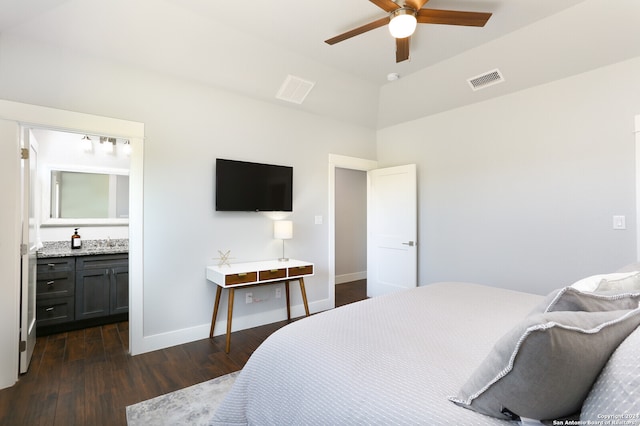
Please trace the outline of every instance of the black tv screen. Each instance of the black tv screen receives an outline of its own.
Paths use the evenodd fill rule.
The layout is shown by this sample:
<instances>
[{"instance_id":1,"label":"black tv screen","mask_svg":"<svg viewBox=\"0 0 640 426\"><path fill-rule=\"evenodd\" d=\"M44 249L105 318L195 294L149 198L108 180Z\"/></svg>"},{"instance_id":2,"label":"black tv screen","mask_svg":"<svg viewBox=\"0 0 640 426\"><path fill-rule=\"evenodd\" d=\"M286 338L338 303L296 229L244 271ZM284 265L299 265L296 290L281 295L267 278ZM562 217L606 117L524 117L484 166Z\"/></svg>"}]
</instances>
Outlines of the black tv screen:
<instances>
[{"instance_id":1,"label":"black tv screen","mask_svg":"<svg viewBox=\"0 0 640 426\"><path fill-rule=\"evenodd\" d=\"M216 159L216 181L215 206L217 211L292 211L292 189L293 167L283 166L248 162L224 159Z\"/></svg>"}]
</instances>

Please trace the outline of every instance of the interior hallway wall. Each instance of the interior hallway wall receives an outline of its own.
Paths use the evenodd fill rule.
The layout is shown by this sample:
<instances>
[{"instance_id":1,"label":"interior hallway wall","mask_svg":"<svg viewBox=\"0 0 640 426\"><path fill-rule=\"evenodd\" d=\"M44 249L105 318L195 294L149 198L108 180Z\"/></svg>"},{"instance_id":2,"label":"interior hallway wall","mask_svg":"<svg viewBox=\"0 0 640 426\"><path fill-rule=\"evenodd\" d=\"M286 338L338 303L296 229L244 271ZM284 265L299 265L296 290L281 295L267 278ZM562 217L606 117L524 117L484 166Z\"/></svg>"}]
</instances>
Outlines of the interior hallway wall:
<instances>
[{"instance_id":1,"label":"interior hallway wall","mask_svg":"<svg viewBox=\"0 0 640 426\"><path fill-rule=\"evenodd\" d=\"M367 264L366 260L367 246L367 231L366 227L367 211L367 177L366 172L341 168L335 168L335 262L336 284L362 279L366 278Z\"/></svg>"}]
</instances>

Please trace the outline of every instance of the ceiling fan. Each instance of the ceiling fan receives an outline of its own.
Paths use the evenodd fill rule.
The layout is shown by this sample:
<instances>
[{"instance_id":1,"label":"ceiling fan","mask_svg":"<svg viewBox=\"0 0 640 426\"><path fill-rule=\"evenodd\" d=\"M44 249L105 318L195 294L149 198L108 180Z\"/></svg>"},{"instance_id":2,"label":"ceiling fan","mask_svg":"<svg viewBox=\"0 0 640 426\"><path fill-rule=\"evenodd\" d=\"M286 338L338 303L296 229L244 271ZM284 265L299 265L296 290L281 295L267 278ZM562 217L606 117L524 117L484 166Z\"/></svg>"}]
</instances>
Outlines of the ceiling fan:
<instances>
[{"instance_id":1,"label":"ceiling fan","mask_svg":"<svg viewBox=\"0 0 640 426\"><path fill-rule=\"evenodd\" d=\"M430 0L404 0L404 5L391 0L369 0L374 4L387 12L388 16L369 23L324 41L328 44L332 45L388 24L391 35L396 38L396 63L409 59L409 46L410 38L418 23L483 27L491 16L491 13L457 11L428 9L421 9Z\"/></svg>"}]
</instances>

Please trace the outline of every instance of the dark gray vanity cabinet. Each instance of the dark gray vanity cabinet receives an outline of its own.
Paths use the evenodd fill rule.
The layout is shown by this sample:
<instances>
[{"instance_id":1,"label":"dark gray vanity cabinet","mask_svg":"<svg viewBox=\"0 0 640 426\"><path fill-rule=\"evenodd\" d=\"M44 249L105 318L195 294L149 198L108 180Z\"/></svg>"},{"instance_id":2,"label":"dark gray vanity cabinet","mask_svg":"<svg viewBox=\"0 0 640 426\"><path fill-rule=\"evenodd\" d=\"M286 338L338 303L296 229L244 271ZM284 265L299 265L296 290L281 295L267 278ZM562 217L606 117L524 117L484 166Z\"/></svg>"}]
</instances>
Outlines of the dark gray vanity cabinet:
<instances>
[{"instance_id":1,"label":"dark gray vanity cabinet","mask_svg":"<svg viewBox=\"0 0 640 426\"><path fill-rule=\"evenodd\" d=\"M36 327L40 327L64 323L74 321L75 305L75 257L62 257L60 258L52 258L38 259L37 265L36 286Z\"/></svg>"},{"instance_id":2,"label":"dark gray vanity cabinet","mask_svg":"<svg viewBox=\"0 0 640 426\"><path fill-rule=\"evenodd\" d=\"M128 270L128 254L101 254L74 256L39 258L37 268L36 311L36 324L39 335L75 329L117 321L126 320L128 312L129 287Z\"/></svg>"},{"instance_id":3,"label":"dark gray vanity cabinet","mask_svg":"<svg viewBox=\"0 0 640 426\"><path fill-rule=\"evenodd\" d=\"M76 271L75 316L76 320L80 320L119 314L128 312L128 255L99 255L97 256L89 256L77 257L76 264Z\"/></svg>"}]
</instances>

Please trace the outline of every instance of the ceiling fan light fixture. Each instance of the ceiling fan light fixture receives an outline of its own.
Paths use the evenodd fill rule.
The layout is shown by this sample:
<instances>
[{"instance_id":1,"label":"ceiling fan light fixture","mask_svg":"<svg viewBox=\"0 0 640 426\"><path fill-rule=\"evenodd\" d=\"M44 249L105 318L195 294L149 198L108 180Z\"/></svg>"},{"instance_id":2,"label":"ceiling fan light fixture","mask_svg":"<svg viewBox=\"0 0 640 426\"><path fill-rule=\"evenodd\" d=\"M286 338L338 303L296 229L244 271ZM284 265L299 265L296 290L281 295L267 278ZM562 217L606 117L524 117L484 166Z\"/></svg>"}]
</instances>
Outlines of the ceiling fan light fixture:
<instances>
[{"instance_id":1,"label":"ceiling fan light fixture","mask_svg":"<svg viewBox=\"0 0 640 426\"><path fill-rule=\"evenodd\" d=\"M416 11L407 7L403 7L395 10L390 13L390 21L388 26L390 34L395 38L405 38L411 36L415 31L417 24Z\"/></svg>"}]
</instances>

